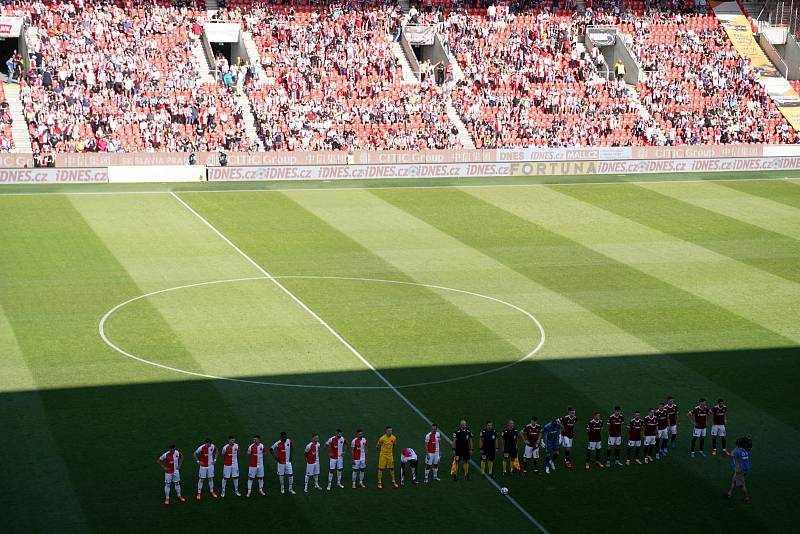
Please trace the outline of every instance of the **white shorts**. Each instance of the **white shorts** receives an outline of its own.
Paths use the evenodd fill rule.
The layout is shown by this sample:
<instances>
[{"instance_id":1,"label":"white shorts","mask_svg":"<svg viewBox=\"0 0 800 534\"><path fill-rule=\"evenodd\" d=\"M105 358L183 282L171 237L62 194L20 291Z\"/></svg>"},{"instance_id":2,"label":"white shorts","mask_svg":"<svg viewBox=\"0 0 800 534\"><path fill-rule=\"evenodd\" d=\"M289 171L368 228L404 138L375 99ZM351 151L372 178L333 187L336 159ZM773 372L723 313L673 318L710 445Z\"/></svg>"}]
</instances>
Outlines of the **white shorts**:
<instances>
[{"instance_id":1,"label":"white shorts","mask_svg":"<svg viewBox=\"0 0 800 534\"><path fill-rule=\"evenodd\" d=\"M607 441L609 446L617 446L621 445L621 437L608 437Z\"/></svg>"},{"instance_id":2,"label":"white shorts","mask_svg":"<svg viewBox=\"0 0 800 534\"><path fill-rule=\"evenodd\" d=\"M573 438L562 436L562 446L565 448L572 448Z\"/></svg>"},{"instance_id":3,"label":"white shorts","mask_svg":"<svg viewBox=\"0 0 800 534\"><path fill-rule=\"evenodd\" d=\"M277 474L281 476L286 475L293 476L292 462L287 462L284 464L277 464Z\"/></svg>"},{"instance_id":4,"label":"white shorts","mask_svg":"<svg viewBox=\"0 0 800 534\"><path fill-rule=\"evenodd\" d=\"M707 428L694 428L693 431L693 437L705 437L707 432Z\"/></svg>"},{"instance_id":5,"label":"white shorts","mask_svg":"<svg viewBox=\"0 0 800 534\"><path fill-rule=\"evenodd\" d=\"M223 466L223 478L239 478L239 465L234 464L227 466Z\"/></svg>"},{"instance_id":6,"label":"white shorts","mask_svg":"<svg viewBox=\"0 0 800 534\"><path fill-rule=\"evenodd\" d=\"M725 425L712 425L711 431L711 435L714 436L726 437L726 429Z\"/></svg>"},{"instance_id":7,"label":"white shorts","mask_svg":"<svg viewBox=\"0 0 800 534\"><path fill-rule=\"evenodd\" d=\"M533 447L526 445L525 448L523 458L528 459L539 459L539 447Z\"/></svg>"},{"instance_id":8,"label":"white shorts","mask_svg":"<svg viewBox=\"0 0 800 534\"><path fill-rule=\"evenodd\" d=\"M179 471L175 470L174 473L165 473L165 484L174 483L179 483L180 481L180 476Z\"/></svg>"},{"instance_id":9,"label":"white shorts","mask_svg":"<svg viewBox=\"0 0 800 534\"><path fill-rule=\"evenodd\" d=\"M589 442L588 445L588 450L600 450L601 448L601 443L602 442L599 441L595 442Z\"/></svg>"},{"instance_id":10,"label":"white shorts","mask_svg":"<svg viewBox=\"0 0 800 534\"><path fill-rule=\"evenodd\" d=\"M677 429L678 429L677 425L673 425L669 427L669 429L672 435L676 435L677 433Z\"/></svg>"},{"instance_id":11,"label":"white shorts","mask_svg":"<svg viewBox=\"0 0 800 534\"><path fill-rule=\"evenodd\" d=\"M359 460L354 460L352 463L352 468L355 469L365 469L366 467L366 461L363 459Z\"/></svg>"},{"instance_id":12,"label":"white shorts","mask_svg":"<svg viewBox=\"0 0 800 534\"><path fill-rule=\"evenodd\" d=\"M669 434L669 429L667 428L663 428L665 429L659 429L658 432L658 438L663 439L667 439Z\"/></svg>"},{"instance_id":13,"label":"white shorts","mask_svg":"<svg viewBox=\"0 0 800 534\"><path fill-rule=\"evenodd\" d=\"M427 452L425 461L426 465L438 465L440 461L440 454L438 453L428 453Z\"/></svg>"},{"instance_id":14,"label":"white shorts","mask_svg":"<svg viewBox=\"0 0 800 534\"><path fill-rule=\"evenodd\" d=\"M641 447L642 443L642 441L640 440L629 440L627 443L628 447Z\"/></svg>"},{"instance_id":15,"label":"white shorts","mask_svg":"<svg viewBox=\"0 0 800 534\"><path fill-rule=\"evenodd\" d=\"M252 479L253 478L263 478L264 476L264 471L263 464L262 466L254 467L249 467L248 472L248 477Z\"/></svg>"},{"instance_id":16,"label":"white shorts","mask_svg":"<svg viewBox=\"0 0 800 534\"><path fill-rule=\"evenodd\" d=\"M199 469L199 478L203 479L210 478L214 478L215 474L214 473L214 467L215 466L211 465L203 468L202 465Z\"/></svg>"},{"instance_id":17,"label":"white shorts","mask_svg":"<svg viewBox=\"0 0 800 534\"><path fill-rule=\"evenodd\" d=\"M649 445L655 445L656 441L656 436L645 436L644 441L644 445L648 446Z\"/></svg>"},{"instance_id":18,"label":"white shorts","mask_svg":"<svg viewBox=\"0 0 800 534\"><path fill-rule=\"evenodd\" d=\"M315 476L320 474L320 467L318 461L317 463L311 464L307 464L306 472L306 476Z\"/></svg>"},{"instance_id":19,"label":"white shorts","mask_svg":"<svg viewBox=\"0 0 800 534\"><path fill-rule=\"evenodd\" d=\"M332 457L329 461L329 470L342 470L343 468L343 460L341 457L337 459L332 459Z\"/></svg>"}]
</instances>

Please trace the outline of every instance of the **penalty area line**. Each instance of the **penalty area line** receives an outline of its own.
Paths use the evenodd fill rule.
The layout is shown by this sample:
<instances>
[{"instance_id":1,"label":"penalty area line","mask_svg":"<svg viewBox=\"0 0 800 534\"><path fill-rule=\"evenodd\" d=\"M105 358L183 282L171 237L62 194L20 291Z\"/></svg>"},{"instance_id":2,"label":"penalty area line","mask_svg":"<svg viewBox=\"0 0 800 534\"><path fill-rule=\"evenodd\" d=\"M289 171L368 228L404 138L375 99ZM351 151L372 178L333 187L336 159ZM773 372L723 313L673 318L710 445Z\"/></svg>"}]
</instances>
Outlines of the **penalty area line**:
<instances>
[{"instance_id":1,"label":"penalty area line","mask_svg":"<svg viewBox=\"0 0 800 534\"><path fill-rule=\"evenodd\" d=\"M181 198L174 192L169 194L210 229L214 233L274 284L293 301L311 316L383 382L388 388L428 425L433 424L431 420L378 370L354 347L313 310L286 287L268 271L248 255L204 217ZM549 534L549 531L510 495L503 496L530 522L544 534ZM496 490L500 490L499 484L492 478L486 479ZM452 446L452 441L447 435L442 434L446 441ZM469 462L477 469L477 463L473 459Z\"/></svg>"}]
</instances>

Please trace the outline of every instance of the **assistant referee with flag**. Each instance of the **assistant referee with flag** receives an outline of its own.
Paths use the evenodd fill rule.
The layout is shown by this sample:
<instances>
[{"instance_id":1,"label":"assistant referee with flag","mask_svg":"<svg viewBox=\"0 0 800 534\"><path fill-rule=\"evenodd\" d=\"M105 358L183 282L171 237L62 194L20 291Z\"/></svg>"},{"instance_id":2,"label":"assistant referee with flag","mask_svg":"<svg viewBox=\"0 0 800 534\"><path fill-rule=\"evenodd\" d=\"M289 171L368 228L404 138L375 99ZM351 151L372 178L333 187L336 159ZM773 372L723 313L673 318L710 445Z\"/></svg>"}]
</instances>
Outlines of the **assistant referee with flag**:
<instances>
[{"instance_id":1,"label":"assistant referee with flag","mask_svg":"<svg viewBox=\"0 0 800 534\"><path fill-rule=\"evenodd\" d=\"M458 468L459 462L463 462L463 468L465 479L469 481L469 464L471 456L471 452L473 447L473 434L467 427L466 420L461 420L458 427L452 436L453 446L453 463L451 467L451 474L454 481L458 481Z\"/></svg>"}]
</instances>

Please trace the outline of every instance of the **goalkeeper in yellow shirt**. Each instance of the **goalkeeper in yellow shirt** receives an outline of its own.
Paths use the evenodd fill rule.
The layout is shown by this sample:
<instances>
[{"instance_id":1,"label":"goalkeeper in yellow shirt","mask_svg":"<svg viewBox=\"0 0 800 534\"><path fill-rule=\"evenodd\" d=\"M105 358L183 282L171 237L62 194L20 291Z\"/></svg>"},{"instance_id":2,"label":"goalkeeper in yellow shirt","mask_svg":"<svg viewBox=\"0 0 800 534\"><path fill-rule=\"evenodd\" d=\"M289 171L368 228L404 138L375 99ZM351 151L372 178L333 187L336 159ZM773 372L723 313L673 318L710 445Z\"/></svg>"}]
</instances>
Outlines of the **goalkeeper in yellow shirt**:
<instances>
[{"instance_id":1,"label":"goalkeeper in yellow shirt","mask_svg":"<svg viewBox=\"0 0 800 534\"><path fill-rule=\"evenodd\" d=\"M393 488L400 488L395 479L394 462L394 451L397 441L397 437L393 434L393 430L391 426L387 426L385 430L385 434L378 439L377 448L379 452L378 469L377 479L378 481L377 485L378 489L382 489L382 478L384 470L389 470L389 472Z\"/></svg>"}]
</instances>

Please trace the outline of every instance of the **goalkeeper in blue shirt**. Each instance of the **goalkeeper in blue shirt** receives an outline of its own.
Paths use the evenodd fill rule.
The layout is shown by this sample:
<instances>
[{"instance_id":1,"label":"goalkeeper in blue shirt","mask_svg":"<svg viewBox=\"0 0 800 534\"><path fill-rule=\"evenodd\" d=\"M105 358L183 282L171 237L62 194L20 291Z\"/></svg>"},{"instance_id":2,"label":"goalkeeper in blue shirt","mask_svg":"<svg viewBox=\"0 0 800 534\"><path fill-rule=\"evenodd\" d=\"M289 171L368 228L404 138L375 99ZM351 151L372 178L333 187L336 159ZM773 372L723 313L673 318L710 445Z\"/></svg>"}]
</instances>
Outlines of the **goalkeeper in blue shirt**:
<instances>
[{"instance_id":1,"label":"goalkeeper in blue shirt","mask_svg":"<svg viewBox=\"0 0 800 534\"><path fill-rule=\"evenodd\" d=\"M546 450L545 463L545 472L548 474L555 469L555 462L559 454L562 427L560 422L557 418L545 424L543 428L543 432Z\"/></svg>"},{"instance_id":2,"label":"goalkeeper in blue shirt","mask_svg":"<svg viewBox=\"0 0 800 534\"><path fill-rule=\"evenodd\" d=\"M734 472L729 490L726 494L726 498L731 498L736 487L741 487L744 496L745 502L750 503L749 493L746 484L746 477L749 473L750 469L750 451L752 447L752 441L750 437L744 437L736 440L736 447L731 453L731 461Z\"/></svg>"}]
</instances>

